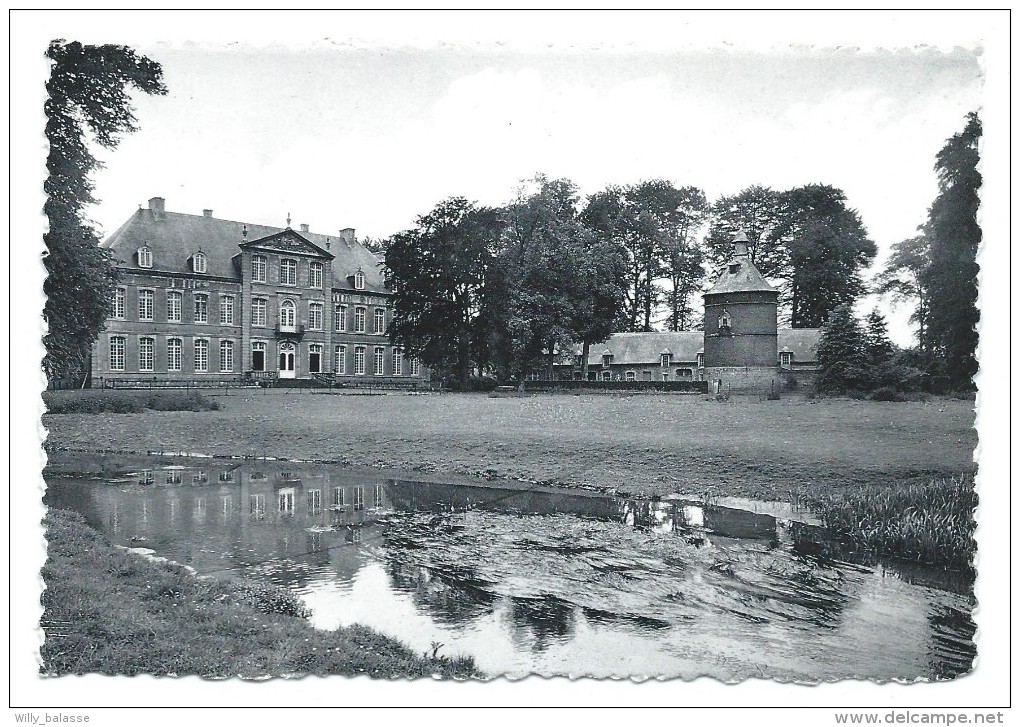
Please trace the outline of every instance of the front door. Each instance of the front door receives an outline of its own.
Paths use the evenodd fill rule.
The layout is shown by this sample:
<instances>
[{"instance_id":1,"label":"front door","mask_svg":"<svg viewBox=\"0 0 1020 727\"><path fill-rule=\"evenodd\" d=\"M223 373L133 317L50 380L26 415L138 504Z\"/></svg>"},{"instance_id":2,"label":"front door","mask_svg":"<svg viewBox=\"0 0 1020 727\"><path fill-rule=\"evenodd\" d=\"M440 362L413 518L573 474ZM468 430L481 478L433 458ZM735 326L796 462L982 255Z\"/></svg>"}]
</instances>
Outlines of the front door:
<instances>
[{"instance_id":1,"label":"front door","mask_svg":"<svg viewBox=\"0 0 1020 727\"><path fill-rule=\"evenodd\" d=\"M294 344L290 342L282 342L279 347L279 362L278 373L280 378L296 378L295 367L295 354L296 348Z\"/></svg>"}]
</instances>

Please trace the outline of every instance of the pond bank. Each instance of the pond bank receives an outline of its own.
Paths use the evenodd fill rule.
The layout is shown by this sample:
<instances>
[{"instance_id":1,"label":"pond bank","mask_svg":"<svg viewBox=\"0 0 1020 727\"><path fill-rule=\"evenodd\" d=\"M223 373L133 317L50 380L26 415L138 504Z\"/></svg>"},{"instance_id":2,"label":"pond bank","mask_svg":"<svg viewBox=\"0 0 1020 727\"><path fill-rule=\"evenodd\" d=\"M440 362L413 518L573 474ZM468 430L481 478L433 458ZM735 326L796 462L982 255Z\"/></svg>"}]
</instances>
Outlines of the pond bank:
<instances>
[{"instance_id":1,"label":"pond bank","mask_svg":"<svg viewBox=\"0 0 1020 727\"><path fill-rule=\"evenodd\" d=\"M154 561L118 548L86 524L80 515L52 509L46 519L49 558L42 572L45 583L42 624L46 637L42 650L42 673L50 675L97 673L112 675L146 674L169 676L199 675L210 678L264 678L269 675L368 675L379 678L440 676L448 679L479 676L472 659L435 654L419 655L394 640L362 626L323 631L312 628L299 601L283 589L197 577L179 565Z\"/></svg>"}]
</instances>

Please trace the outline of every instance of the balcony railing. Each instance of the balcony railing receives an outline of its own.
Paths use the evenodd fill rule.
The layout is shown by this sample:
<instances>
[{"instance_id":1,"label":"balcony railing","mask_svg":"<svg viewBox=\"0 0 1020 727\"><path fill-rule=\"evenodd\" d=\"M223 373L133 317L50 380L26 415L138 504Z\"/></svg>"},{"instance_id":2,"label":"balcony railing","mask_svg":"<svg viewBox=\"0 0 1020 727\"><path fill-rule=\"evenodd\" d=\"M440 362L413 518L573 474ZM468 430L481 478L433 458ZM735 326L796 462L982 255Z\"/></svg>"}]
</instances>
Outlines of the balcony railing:
<instances>
[{"instance_id":1,"label":"balcony railing","mask_svg":"<svg viewBox=\"0 0 1020 727\"><path fill-rule=\"evenodd\" d=\"M277 337L286 336L293 336L298 338L302 337L306 329L304 324L286 325L277 323L275 327L275 333Z\"/></svg>"}]
</instances>

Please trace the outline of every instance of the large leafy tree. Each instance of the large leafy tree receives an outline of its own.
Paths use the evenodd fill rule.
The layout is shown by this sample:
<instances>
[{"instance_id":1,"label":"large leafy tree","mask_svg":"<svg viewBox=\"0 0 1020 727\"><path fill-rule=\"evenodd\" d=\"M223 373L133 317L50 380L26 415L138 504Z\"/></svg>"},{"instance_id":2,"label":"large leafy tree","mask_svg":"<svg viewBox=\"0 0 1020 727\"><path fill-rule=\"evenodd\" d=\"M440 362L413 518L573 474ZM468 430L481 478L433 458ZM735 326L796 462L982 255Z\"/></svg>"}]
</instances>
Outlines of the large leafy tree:
<instances>
[{"instance_id":1,"label":"large leafy tree","mask_svg":"<svg viewBox=\"0 0 1020 727\"><path fill-rule=\"evenodd\" d=\"M555 353L580 341L586 345L608 338L623 292L623 256L613 242L600 239L579 220L577 212L578 196L576 188L568 179L552 180L539 175L532 182L534 190L520 195L505 211L506 226L486 289L486 317L494 360L504 376L522 381L529 370L543 361L551 371Z\"/></svg>"},{"instance_id":2,"label":"large leafy tree","mask_svg":"<svg viewBox=\"0 0 1020 727\"><path fill-rule=\"evenodd\" d=\"M853 302L866 291L861 272L873 259L877 251L875 243L870 240L857 212L847 207L845 193L828 185L808 185L784 192L784 218L776 231L776 238L784 242L789 258L789 302L792 328L815 328L823 325L833 307Z\"/></svg>"},{"instance_id":3,"label":"large leafy tree","mask_svg":"<svg viewBox=\"0 0 1020 727\"><path fill-rule=\"evenodd\" d=\"M917 341L921 352L926 355L930 355L930 342L928 332L929 304L929 295L924 283L925 273L930 263L930 246L926 237L921 234L892 245L891 253L884 267L874 278L875 293L890 296L894 305L904 303L911 304L915 307L909 321L917 325Z\"/></svg>"},{"instance_id":4,"label":"large leafy tree","mask_svg":"<svg viewBox=\"0 0 1020 727\"><path fill-rule=\"evenodd\" d=\"M782 193L760 185L753 185L734 195L721 197L712 205L709 231L705 241L711 263L717 267L725 264L732 252L731 243L738 232L744 231L748 238L748 252L751 260L767 279L787 279L790 271L789 253L781 237L781 228L786 221L786 199Z\"/></svg>"},{"instance_id":5,"label":"large leafy tree","mask_svg":"<svg viewBox=\"0 0 1020 727\"><path fill-rule=\"evenodd\" d=\"M976 113L970 113L964 130L949 139L937 156L935 168L938 175L940 192L930 209L924 232L930 246L930 261L920 280L929 295L928 332L936 370L940 368L955 386L970 386L977 369L976 352L978 337L976 328L979 317L977 306L977 252L982 235L977 219L981 175L978 170L979 154L978 147L982 131L981 123Z\"/></svg>"},{"instance_id":6,"label":"large leafy tree","mask_svg":"<svg viewBox=\"0 0 1020 727\"><path fill-rule=\"evenodd\" d=\"M499 235L501 225L497 212L488 208L480 208L463 197L454 197L441 202L429 213L418 218L416 228L393 235L386 246L385 271L387 282L393 293L394 318L389 328L390 337L394 344L440 373L454 373L464 383L471 373L473 355L480 340L479 317L481 313L483 290L491 263L494 244Z\"/></svg>"},{"instance_id":7,"label":"large leafy tree","mask_svg":"<svg viewBox=\"0 0 1020 727\"><path fill-rule=\"evenodd\" d=\"M129 93L132 88L148 94L166 94L161 65L124 46L110 45L95 46L57 40L51 43L46 53L52 64L47 89L45 133L50 146L47 161L48 176L44 184L47 199L44 208L49 227L44 239L47 250L44 261L48 275L43 287L47 297L43 315L50 329L44 338L46 353L43 364L49 379L76 378L83 380L88 371L91 349L106 320L116 274L99 242L97 231L85 216L86 207L96 202L91 174L101 165L90 150L90 143L113 150L123 134L137 130Z\"/></svg>"}]
</instances>

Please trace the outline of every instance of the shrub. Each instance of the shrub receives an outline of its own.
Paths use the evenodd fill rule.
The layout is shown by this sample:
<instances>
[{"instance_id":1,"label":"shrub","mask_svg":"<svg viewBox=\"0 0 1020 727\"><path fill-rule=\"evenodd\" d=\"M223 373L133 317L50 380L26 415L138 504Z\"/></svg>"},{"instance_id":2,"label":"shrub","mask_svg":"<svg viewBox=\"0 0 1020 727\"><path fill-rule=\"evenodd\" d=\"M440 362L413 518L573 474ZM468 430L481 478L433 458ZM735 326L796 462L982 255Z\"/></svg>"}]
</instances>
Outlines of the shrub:
<instances>
[{"instance_id":1,"label":"shrub","mask_svg":"<svg viewBox=\"0 0 1020 727\"><path fill-rule=\"evenodd\" d=\"M895 388L890 386L883 386L872 391L869 398L875 401L896 402L902 402L908 400L903 394Z\"/></svg>"},{"instance_id":2,"label":"shrub","mask_svg":"<svg viewBox=\"0 0 1020 727\"><path fill-rule=\"evenodd\" d=\"M453 392L481 392L486 393L495 391L498 386L498 382L494 377L470 377L467 382L463 382L458 379L451 379L444 381L444 388Z\"/></svg>"},{"instance_id":3,"label":"shrub","mask_svg":"<svg viewBox=\"0 0 1020 727\"><path fill-rule=\"evenodd\" d=\"M196 392L178 391L144 391L67 390L43 392L43 398L49 414L139 413L146 409L158 411L210 411L219 409L219 403Z\"/></svg>"}]
</instances>

